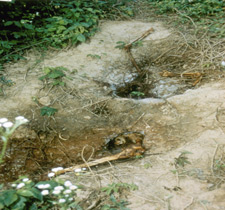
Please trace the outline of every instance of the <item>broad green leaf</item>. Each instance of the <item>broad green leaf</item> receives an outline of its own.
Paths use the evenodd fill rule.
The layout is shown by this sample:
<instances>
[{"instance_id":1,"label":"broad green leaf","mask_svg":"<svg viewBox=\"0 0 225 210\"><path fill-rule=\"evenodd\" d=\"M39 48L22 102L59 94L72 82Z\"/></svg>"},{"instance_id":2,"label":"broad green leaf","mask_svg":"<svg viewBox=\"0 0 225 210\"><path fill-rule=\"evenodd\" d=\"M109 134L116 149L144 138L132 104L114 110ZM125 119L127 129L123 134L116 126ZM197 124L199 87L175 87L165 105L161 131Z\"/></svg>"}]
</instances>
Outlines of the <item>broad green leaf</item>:
<instances>
[{"instance_id":1,"label":"broad green leaf","mask_svg":"<svg viewBox=\"0 0 225 210\"><path fill-rule=\"evenodd\" d=\"M22 190L18 190L17 193L19 195L21 195L25 197L34 197L34 195L32 191L25 189L20 189Z\"/></svg>"},{"instance_id":2,"label":"broad green leaf","mask_svg":"<svg viewBox=\"0 0 225 210\"><path fill-rule=\"evenodd\" d=\"M43 201L43 197L41 193L38 189L34 188L31 189L31 190L33 194L34 197L41 201Z\"/></svg>"},{"instance_id":3,"label":"broad green leaf","mask_svg":"<svg viewBox=\"0 0 225 210\"><path fill-rule=\"evenodd\" d=\"M43 71L45 74L49 74L51 72L51 68L47 67L45 67Z\"/></svg>"},{"instance_id":4,"label":"broad green leaf","mask_svg":"<svg viewBox=\"0 0 225 210\"><path fill-rule=\"evenodd\" d=\"M4 205L1 201L0 203L0 208L1 210L4 209Z\"/></svg>"},{"instance_id":5,"label":"broad green leaf","mask_svg":"<svg viewBox=\"0 0 225 210\"><path fill-rule=\"evenodd\" d=\"M31 24L27 24L27 23L23 25L26 29L28 29L32 30L33 29L33 25Z\"/></svg>"},{"instance_id":6,"label":"broad green leaf","mask_svg":"<svg viewBox=\"0 0 225 210\"><path fill-rule=\"evenodd\" d=\"M80 24L84 27L88 27L86 28L90 27L90 24L86 23L87 22L83 22Z\"/></svg>"},{"instance_id":7,"label":"broad green leaf","mask_svg":"<svg viewBox=\"0 0 225 210\"><path fill-rule=\"evenodd\" d=\"M36 204L34 202L31 207L30 206L29 210L37 210L38 208Z\"/></svg>"},{"instance_id":8,"label":"broad green leaf","mask_svg":"<svg viewBox=\"0 0 225 210\"><path fill-rule=\"evenodd\" d=\"M14 24L19 27L21 27L21 23L18 21L14 21Z\"/></svg>"},{"instance_id":9,"label":"broad green leaf","mask_svg":"<svg viewBox=\"0 0 225 210\"><path fill-rule=\"evenodd\" d=\"M16 204L12 206L11 209L12 210L24 210L26 205L25 202L26 204L27 199L24 197L20 197L19 200L15 203Z\"/></svg>"},{"instance_id":10,"label":"broad green leaf","mask_svg":"<svg viewBox=\"0 0 225 210\"><path fill-rule=\"evenodd\" d=\"M4 192L0 193L0 197L4 199L3 201L6 206L9 206L13 203L18 199L18 197L15 190L5 190L7 191L2 191Z\"/></svg>"},{"instance_id":11,"label":"broad green leaf","mask_svg":"<svg viewBox=\"0 0 225 210\"><path fill-rule=\"evenodd\" d=\"M86 39L84 35L82 34L80 34L77 36L77 40L81 42L85 42Z\"/></svg>"},{"instance_id":12,"label":"broad green leaf","mask_svg":"<svg viewBox=\"0 0 225 210\"><path fill-rule=\"evenodd\" d=\"M13 23L13 21L7 21L7 23L6 21L4 25L7 26L14 24Z\"/></svg>"}]
</instances>

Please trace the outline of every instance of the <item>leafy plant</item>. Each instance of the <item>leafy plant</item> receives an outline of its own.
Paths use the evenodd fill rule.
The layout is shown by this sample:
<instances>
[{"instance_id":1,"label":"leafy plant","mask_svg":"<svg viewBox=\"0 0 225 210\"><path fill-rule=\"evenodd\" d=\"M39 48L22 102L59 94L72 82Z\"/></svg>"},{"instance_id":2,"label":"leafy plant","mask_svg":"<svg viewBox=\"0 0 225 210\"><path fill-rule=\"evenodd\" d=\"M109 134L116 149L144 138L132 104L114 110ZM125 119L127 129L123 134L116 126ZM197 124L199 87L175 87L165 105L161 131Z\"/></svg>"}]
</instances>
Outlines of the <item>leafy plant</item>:
<instances>
[{"instance_id":1,"label":"leafy plant","mask_svg":"<svg viewBox=\"0 0 225 210\"><path fill-rule=\"evenodd\" d=\"M143 42L144 41L140 40L138 41L137 41L133 43L132 42L132 47L138 47L143 46Z\"/></svg>"},{"instance_id":2,"label":"leafy plant","mask_svg":"<svg viewBox=\"0 0 225 210\"><path fill-rule=\"evenodd\" d=\"M53 80L50 84L54 86L57 85L64 86L65 84L62 80L62 78L66 76L64 72L62 71L67 71L68 69L64 67L54 67L56 68L50 67L45 67L43 71L45 75L40 77L39 80L43 81L43 80L47 81L49 80Z\"/></svg>"},{"instance_id":3,"label":"leafy plant","mask_svg":"<svg viewBox=\"0 0 225 210\"><path fill-rule=\"evenodd\" d=\"M93 59L101 59L101 56L100 56L96 54L88 54L87 57L91 57Z\"/></svg>"},{"instance_id":4,"label":"leafy plant","mask_svg":"<svg viewBox=\"0 0 225 210\"><path fill-rule=\"evenodd\" d=\"M41 113L41 116L45 116L45 115L49 116L53 116L58 110L54 108L46 106L45 106L40 109Z\"/></svg>"},{"instance_id":5,"label":"leafy plant","mask_svg":"<svg viewBox=\"0 0 225 210\"><path fill-rule=\"evenodd\" d=\"M118 44L114 47L120 49L124 49L124 48L126 44L126 43L122 41L119 41L115 43Z\"/></svg>"},{"instance_id":6,"label":"leafy plant","mask_svg":"<svg viewBox=\"0 0 225 210\"><path fill-rule=\"evenodd\" d=\"M118 200L113 196L115 195L111 195L110 198L111 204L107 204L102 207L102 210L131 210L128 208L126 208L126 205L130 204L126 201L122 200Z\"/></svg>"},{"instance_id":7,"label":"leafy plant","mask_svg":"<svg viewBox=\"0 0 225 210\"><path fill-rule=\"evenodd\" d=\"M188 157L185 156L188 154L192 154L192 153L187 151L183 151L183 153L182 151L178 158L175 158L175 165L178 166L184 167L186 164L192 164L190 163L192 162L188 161Z\"/></svg>"},{"instance_id":8,"label":"leafy plant","mask_svg":"<svg viewBox=\"0 0 225 210\"><path fill-rule=\"evenodd\" d=\"M0 163L4 162L3 161L3 158L5 154L7 146L8 141L10 137L19 126L28 122L29 121L22 116L19 116L15 118L15 122L14 124L11 122L6 118L0 118L0 136L3 142L3 145L2 150L0 154Z\"/></svg>"},{"instance_id":9,"label":"leafy plant","mask_svg":"<svg viewBox=\"0 0 225 210\"><path fill-rule=\"evenodd\" d=\"M82 209L78 205L74 198L76 195L76 191L78 187L74 185L69 181L61 182L63 181L56 181L52 180L48 181L43 181L36 183L30 180L26 177L20 177L17 181L12 184L12 189L0 190L0 209L7 210L27 210L25 209L35 210L40 209L45 210L49 209L53 207L57 207L62 210L65 210L69 208Z\"/></svg>"},{"instance_id":10,"label":"leafy plant","mask_svg":"<svg viewBox=\"0 0 225 210\"><path fill-rule=\"evenodd\" d=\"M119 2L116 0L105 1L91 0L52 0L50 1L14 1L0 4L0 14L2 18L0 22L1 31L0 32L0 70L3 70L3 63L14 60L22 59L24 50L37 46L43 50L46 50L50 46L57 48L61 48L70 45L78 44L84 42L96 32L99 19L107 17L113 18L120 14L132 15L132 10L125 4L131 0L124 0Z\"/></svg>"},{"instance_id":11,"label":"leafy plant","mask_svg":"<svg viewBox=\"0 0 225 210\"><path fill-rule=\"evenodd\" d=\"M131 94L132 96L137 97L142 97L146 95L142 92L138 91L132 91Z\"/></svg>"},{"instance_id":12,"label":"leafy plant","mask_svg":"<svg viewBox=\"0 0 225 210\"><path fill-rule=\"evenodd\" d=\"M106 187L104 187L101 189L104 193L105 191L107 195L112 195L110 194L116 193L124 189L131 190L136 190L138 189L137 185L133 184L123 183L114 183L110 184Z\"/></svg>"},{"instance_id":13,"label":"leafy plant","mask_svg":"<svg viewBox=\"0 0 225 210\"><path fill-rule=\"evenodd\" d=\"M215 36L215 34L220 37L224 37L225 35L225 19L223 18L225 14L225 1L223 0L179 0L181 1L173 0L148 0L149 4L155 7L155 12L164 15L167 13L174 13L178 14L179 17L178 22L183 24L185 22L192 20L192 25L194 20L195 23L198 27L200 30L200 27L205 30L206 28L210 33L211 31L211 35Z\"/></svg>"}]
</instances>

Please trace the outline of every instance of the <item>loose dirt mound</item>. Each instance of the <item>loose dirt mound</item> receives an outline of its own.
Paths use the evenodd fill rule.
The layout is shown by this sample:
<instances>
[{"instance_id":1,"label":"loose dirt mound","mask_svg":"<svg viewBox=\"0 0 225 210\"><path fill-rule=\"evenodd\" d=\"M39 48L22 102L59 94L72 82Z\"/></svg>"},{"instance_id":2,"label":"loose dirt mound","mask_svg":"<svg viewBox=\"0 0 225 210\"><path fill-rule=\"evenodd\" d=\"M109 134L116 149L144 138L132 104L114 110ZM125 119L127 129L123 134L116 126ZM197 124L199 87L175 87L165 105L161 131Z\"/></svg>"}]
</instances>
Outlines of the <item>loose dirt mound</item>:
<instances>
[{"instance_id":1,"label":"loose dirt mound","mask_svg":"<svg viewBox=\"0 0 225 210\"><path fill-rule=\"evenodd\" d=\"M94 187L104 186L109 183L121 181L129 183L134 183L140 188L128 196L131 209L222 209L225 204L222 198L224 191L224 172L219 169L218 164L224 169L224 122L225 105L224 101L225 94L223 81L206 85L196 88L211 78L207 74L212 66L203 68L208 54L212 55L214 51L210 51L210 45L206 50L199 47L201 43L165 29L160 23L145 23L138 21L130 21L120 22L108 21L102 23L99 32L87 43L82 44L75 48L49 54L43 58L35 52L28 56L26 61L22 61L6 66L7 77L16 83L10 87L4 86L4 93L0 102L0 116L12 119L21 114L31 121L28 126L18 129L11 140L5 162L1 169L2 175L0 180L5 181L17 178L18 175L28 173L37 177L53 167L60 166L67 167L81 162L83 158L87 159L94 153L95 158L104 156L100 151L105 138L114 133L119 133L125 131L144 131L145 137L146 157L128 162L118 163L114 166L100 168L84 175L84 185ZM156 30L143 41L143 46L132 49L132 53L140 68L145 71L145 75L129 93L123 98L118 97L118 88L122 89L138 77L138 73L132 65L126 53L115 47L118 41L128 43L140 36L151 27ZM43 68L62 66L69 69L63 73L68 77L64 78L65 86L54 86L37 79L44 75ZM41 110L45 105L59 110L52 116L41 116ZM184 73L197 73L202 75L201 79L193 86L196 81L195 77L183 77ZM177 77L162 77L162 71L173 72ZM85 145L89 145L85 150L84 157L80 154ZM73 174L69 174L70 179L78 179ZM147 92L154 97L149 99ZM142 99L143 93L147 98ZM37 62L38 57L43 59Z\"/></svg>"}]
</instances>

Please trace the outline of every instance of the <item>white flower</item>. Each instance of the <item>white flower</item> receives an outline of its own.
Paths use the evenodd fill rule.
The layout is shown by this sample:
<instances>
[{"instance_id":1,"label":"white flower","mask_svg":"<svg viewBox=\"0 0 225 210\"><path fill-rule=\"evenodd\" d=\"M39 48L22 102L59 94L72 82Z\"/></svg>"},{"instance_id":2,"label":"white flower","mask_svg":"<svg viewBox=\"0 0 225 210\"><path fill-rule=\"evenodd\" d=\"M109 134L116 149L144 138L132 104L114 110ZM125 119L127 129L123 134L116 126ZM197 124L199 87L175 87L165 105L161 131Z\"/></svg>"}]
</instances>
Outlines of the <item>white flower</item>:
<instances>
[{"instance_id":1,"label":"white flower","mask_svg":"<svg viewBox=\"0 0 225 210\"><path fill-rule=\"evenodd\" d=\"M3 127L8 128L12 127L13 125L13 123L11 122L5 122L4 124L3 122Z\"/></svg>"},{"instance_id":2,"label":"white flower","mask_svg":"<svg viewBox=\"0 0 225 210\"><path fill-rule=\"evenodd\" d=\"M68 189L63 192L65 194L70 194L72 191Z\"/></svg>"},{"instance_id":3,"label":"white flower","mask_svg":"<svg viewBox=\"0 0 225 210\"><path fill-rule=\"evenodd\" d=\"M221 64L223 66L225 66L225 61L222 61Z\"/></svg>"},{"instance_id":4,"label":"white flower","mask_svg":"<svg viewBox=\"0 0 225 210\"><path fill-rule=\"evenodd\" d=\"M19 189L25 186L25 184L23 183L19 183L21 184L18 184L16 188Z\"/></svg>"},{"instance_id":5,"label":"white flower","mask_svg":"<svg viewBox=\"0 0 225 210\"><path fill-rule=\"evenodd\" d=\"M78 188L77 186L73 185L69 187L70 190L74 190Z\"/></svg>"},{"instance_id":6,"label":"white flower","mask_svg":"<svg viewBox=\"0 0 225 210\"><path fill-rule=\"evenodd\" d=\"M50 184L41 184L37 186L37 188L42 189L46 189L50 187Z\"/></svg>"},{"instance_id":7,"label":"white flower","mask_svg":"<svg viewBox=\"0 0 225 210\"><path fill-rule=\"evenodd\" d=\"M62 170L64 169L61 167L56 167L58 168L53 168L52 171L55 172Z\"/></svg>"},{"instance_id":8,"label":"white flower","mask_svg":"<svg viewBox=\"0 0 225 210\"><path fill-rule=\"evenodd\" d=\"M78 173L82 171L79 167L78 169L73 170L77 173Z\"/></svg>"},{"instance_id":9,"label":"white flower","mask_svg":"<svg viewBox=\"0 0 225 210\"><path fill-rule=\"evenodd\" d=\"M45 185L43 184L41 184L36 187L40 189L45 189Z\"/></svg>"},{"instance_id":10,"label":"white flower","mask_svg":"<svg viewBox=\"0 0 225 210\"><path fill-rule=\"evenodd\" d=\"M72 186L72 183L69 181L65 181L64 184L66 187Z\"/></svg>"},{"instance_id":11,"label":"white flower","mask_svg":"<svg viewBox=\"0 0 225 210\"><path fill-rule=\"evenodd\" d=\"M54 190L52 193L56 195L60 194L61 192L61 190Z\"/></svg>"},{"instance_id":12,"label":"white flower","mask_svg":"<svg viewBox=\"0 0 225 210\"><path fill-rule=\"evenodd\" d=\"M8 121L8 119L6 118L0 118L0 123L4 123Z\"/></svg>"},{"instance_id":13,"label":"white flower","mask_svg":"<svg viewBox=\"0 0 225 210\"><path fill-rule=\"evenodd\" d=\"M55 175L55 173L51 172L53 173L49 173L48 176L49 177L54 177Z\"/></svg>"},{"instance_id":14,"label":"white flower","mask_svg":"<svg viewBox=\"0 0 225 210\"><path fill-rule=\"evenodd\" d=\"M20 121L18 122L22 124L28 122L28 120L22 116L19 116L15 118L16 121Z\"/></svg>"},{"instance_id":15,"label":"white flower","mask_svg":"<svg viewBox=\"0 0 225 210\"><path fill-rule=\"evenodd\" d=\"M49 193L49 191L48 190L44 190L40 193L43 195L48 195Z\"/></svg>"},{"instance_id":16,"label":"white flower","mask_svg":"<svg viewBox=\"0 0 225 210\"><path fill-rule=\"evenodd\" d=\"M69 197L68 193L67 195L66 193L65 197Z\"/></svg>"},{"instance_id":17,"label":"white flower","mask_svg":"<svg viewBox=\"0 0 225 210\"><path fill-rule=\"evenodd\" d=\"M13 187L14 187L18 186L15 184L10 185Z\"/></svg>"},{"instance_id":18,"label":"white flower","mask_svg":"<svg viewBox=\"0 0 225 210\"><path fill-rule=\"evenodd\" d=\"M86 168L82 168L82 170L86 171L88 169Z\"/></svg>"},{"instance_id":19,"label":"white flower","mask_svg":"<svg viewBox=\"0 0 225 210\"><path fill-rule=\"evenodd\" d=\"M74 199L72 198L67 199L70 201L71 201Z\"/></svg>"},{"instance_id":20,"label":"white flower","mask_svg":"<svg viewBox=\"0 0 225 210\"><path fill-rule=\"evenodd\" d=\"M18 120L21 120L26 119L22 116L19 116L14 119Z\"/></svg>"},{"instance_id":21,"label":"white flower","mask_svg":"<svg viewBox=\"0 0 225 210\"><path fill-rule=\"evenodd\" d=\"M59 203L65 203L67 201L64 199L59 199Z\"/></svg>"},{"instance_id":22,"label":"white flower","mask_svg":"<svg viewBox=\"0 0 225 210\"><path fill-rule=\"evenodd\" d=\"M62 186L56 186L54 189L54 190L59 191L64 190L64 187Z\"/></svg>"},{"instance_id":23,"label":"white flower","mask_svg":"<svg viewBox=\"0 0 225 210\"><path fill-rule=\"evenodd\" d=\"M25 178L21 180L24 182L28 182L29 180L29 178Z\"/></svg>"},{"instance_id":24,"label":"white flower","mask_svg":"<svg viewBox=\"0 0 225 210\"><path fill-rule=\"evenodd\" d=\"M52 186L49 185L51 184L46 184L44 185L45 189L46 189Z\"/></svg>"}]
</instances>

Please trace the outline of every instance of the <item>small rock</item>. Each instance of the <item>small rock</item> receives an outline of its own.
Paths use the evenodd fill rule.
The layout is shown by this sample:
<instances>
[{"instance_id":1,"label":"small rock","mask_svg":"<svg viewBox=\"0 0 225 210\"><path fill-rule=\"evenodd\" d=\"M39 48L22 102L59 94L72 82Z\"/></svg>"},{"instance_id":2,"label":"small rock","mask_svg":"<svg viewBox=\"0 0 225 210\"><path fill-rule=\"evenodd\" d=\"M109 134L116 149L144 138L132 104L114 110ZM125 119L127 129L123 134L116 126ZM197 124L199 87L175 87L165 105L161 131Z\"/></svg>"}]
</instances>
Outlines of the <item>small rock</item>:
<instances>
[{"instance_id":1,"label":"small rock","mask_svg":"<svg viewBox=\"0 0 225 210\"><path fill-rule=\"evenodd\" d=\"M42 97L39 99L39 103L45 106L49 106L51 103L51 101L49 97L47 95L46 97Z\"/></svg>"}]
</instances>

